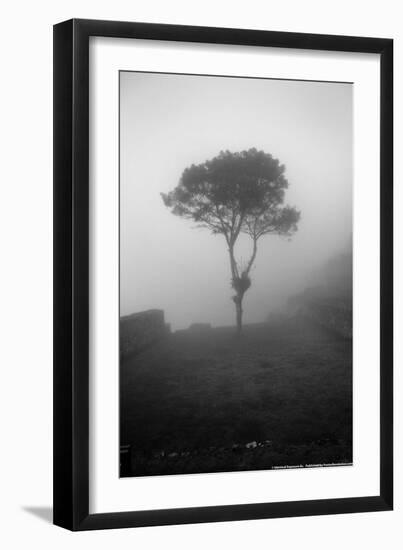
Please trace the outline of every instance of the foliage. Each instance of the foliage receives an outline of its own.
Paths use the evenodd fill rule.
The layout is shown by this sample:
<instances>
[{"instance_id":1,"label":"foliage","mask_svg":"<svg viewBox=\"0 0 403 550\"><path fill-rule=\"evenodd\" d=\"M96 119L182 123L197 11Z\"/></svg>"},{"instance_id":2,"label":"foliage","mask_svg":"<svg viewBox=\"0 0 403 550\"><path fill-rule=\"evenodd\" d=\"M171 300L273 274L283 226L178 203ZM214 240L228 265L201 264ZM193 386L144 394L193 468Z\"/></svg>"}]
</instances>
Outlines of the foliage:
<instances>
[{"instance_id":1,"label":"foliage","mask_svg":"<svg viewBox=\"0 0 403 550\"><path fill-rule=\"evenodd\" d=\"M285 167L269 154L253 149L239 153L221 152L218 156L199 165L193 165L185 169L177 187L168 194L162 194L164 202L176 215L196 221L200 226L209 228L213 233L222 233L229 243L234 244L240 232L248 233L253 239L258 239L263 235L270 233L290 235L297 229L299 214L295 209L288 206L281 207L284 200L285 191L288 187L288 182L284 175Z\"/></svg>"},{"instance_id":2,"label":"foliage","mask_svg":"<svg viewBox=\"0 0 403 550\"><path fill-rule=\"evenodd\" d=\"M214 234L222 234L226 240L229 252L233 287L237 293L233 298L242 315L241 305L244 294L251 284L249 274L257 253L257 242L263 235L274 234L290 237L297 229L300 213L293 207L283 206L285 191L288 187L288 182L284 175L285 167L271 155L253 148L246 151L233 153L228 151L222 151L218 156L199 165L192 165L185 169L176 188L166 194L161 194L165 204L175 215L195 221L199 227L207 228ZM241 271L234 255L234 246L241 233L248 234L254 244L250 259Z\"/></svg>"}]
</instances>

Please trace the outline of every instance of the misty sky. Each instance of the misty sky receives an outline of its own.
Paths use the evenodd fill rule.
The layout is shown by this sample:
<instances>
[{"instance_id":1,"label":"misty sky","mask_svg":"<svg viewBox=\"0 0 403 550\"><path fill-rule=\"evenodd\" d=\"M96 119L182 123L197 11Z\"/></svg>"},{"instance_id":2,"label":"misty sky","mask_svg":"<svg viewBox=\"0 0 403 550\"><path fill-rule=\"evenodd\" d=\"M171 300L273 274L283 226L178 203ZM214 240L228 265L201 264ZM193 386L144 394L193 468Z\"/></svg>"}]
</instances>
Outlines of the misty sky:
<instances>
[{"instance_id":1,"label":"misty sky","mask_svg":"<svg viewBox=\"0 0 403 550\"><path fill-rule=\"evenodd\" d=\"M120 77L120 301L122 315L155 308L164 310L166 319L174 329L185 328L192 322L209 322L215 326L235 324L235 317L227 246L222 235L213 235L206 229L197 229L191 221L174 216L163 204L160 193L169 191L176 186L184 169L193 163L197 164L215 156L222 150L239 151L255 147L271 154L286 166L286 176L290 185L284 201L302 212L299 229L290 242L285 238L269 235L260 240L255 267L251 270L252 285L244 299L244 323L263 321L271 311L281 307L287 297L308 287L315 269L334 254L349 247L352 230L352 116L353 86L348 84L121 72ZM250 250L246 236L238 244L239 256L246 260Z\"/></svg>"}]
</instances>

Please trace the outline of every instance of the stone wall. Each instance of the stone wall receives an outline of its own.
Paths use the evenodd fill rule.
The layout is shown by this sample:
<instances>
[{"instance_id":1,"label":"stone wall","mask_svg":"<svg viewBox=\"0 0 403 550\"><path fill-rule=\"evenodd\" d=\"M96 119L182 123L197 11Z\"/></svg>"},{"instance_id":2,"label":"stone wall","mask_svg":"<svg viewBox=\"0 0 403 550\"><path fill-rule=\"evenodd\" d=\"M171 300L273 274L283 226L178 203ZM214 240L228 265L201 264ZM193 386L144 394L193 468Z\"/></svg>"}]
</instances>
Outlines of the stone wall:
<instances>
[{"instance_id":1,"label":"stone wall","mask_svg":"<svg viewBox=\"0 0 403 550\"><path fill-rule=\"evenodd\" d=\"M311 278L311 286L288 300L288 314L304 317L346 338L352 338L352 299L353 285L352 252L351 246L345 252L334 256L321 267Z\"/></svg>"},{"instance_id":2,"label":"stone wall","mask_svg":"<svg viewBox=\"0 0 403 550\"><path fill-rule=\"evenodd\" d=\"M305 315L318 324L337 333L346 338L352 338L352 309L346 304L341 301L335 300L331 302L312 302L306 305L304 309Z\"/></svg>"},{"instance_id":3,"label":"stone wall","mask_svg":"<svg viewBox=\"0 0 403 550\"><path fill-rule=\"evenodd\" d=\"M352 338L352 302L350 298L332 297L325 298L318 296L313 296L306 292L289 300L288 307L289 312L296 316L306 318L346 338Z\"/></svg>"},{"instance_id":4,"label":"stone wall","mask_svg":"<svg viewBox=\"0 0 403 550\"><path fill-rule=\"evenodd\" d=\"M169 328L164 321L164 312L161 310L148 310L120 318L120 355L121 359L142 351L154 343L160 340L169 332Z\"/></svg>"}]
</instances>

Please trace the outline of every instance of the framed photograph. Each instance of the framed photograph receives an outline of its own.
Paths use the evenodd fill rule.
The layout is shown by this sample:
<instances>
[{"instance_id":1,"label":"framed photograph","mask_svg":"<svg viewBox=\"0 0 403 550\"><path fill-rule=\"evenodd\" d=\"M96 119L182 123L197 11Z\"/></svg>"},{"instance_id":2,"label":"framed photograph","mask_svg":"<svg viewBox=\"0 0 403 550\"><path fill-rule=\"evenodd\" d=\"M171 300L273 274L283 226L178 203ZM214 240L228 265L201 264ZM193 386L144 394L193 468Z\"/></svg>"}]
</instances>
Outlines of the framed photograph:
<instances>
[{"instance_id":1,"label":"framed photograph","mask_svg":"<svg viewBox=\"0 0 403 550\"><path fill-rule=\"evenodd\" d=\"M54 524L73 530L81 530L391 510L393 505L393 379L392 375L393 299L393 41L386 39L72 19L54 26Z\"/></svg>"}]
</instances>

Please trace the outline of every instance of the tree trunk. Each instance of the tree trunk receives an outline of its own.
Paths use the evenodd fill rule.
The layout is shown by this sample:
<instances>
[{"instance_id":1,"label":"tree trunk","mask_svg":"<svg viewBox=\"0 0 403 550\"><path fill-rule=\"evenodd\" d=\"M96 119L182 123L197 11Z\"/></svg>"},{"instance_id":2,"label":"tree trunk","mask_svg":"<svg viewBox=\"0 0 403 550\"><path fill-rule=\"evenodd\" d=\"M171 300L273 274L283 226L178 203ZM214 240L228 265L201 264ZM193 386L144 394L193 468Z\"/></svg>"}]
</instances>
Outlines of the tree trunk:
<instances>
[{"instance_id":1,"label":"tree trunk","mask_svg":"<svg viewBox=\"0 0 403 550\"><path fill-rule=\"evenodd\" d=\"M236 309L236 314L237 332L239 336L242 332L242 314L243 316L242 301L243 297L242 297L238 295L238 299L235 303Z\"/></svg>"}]
</instances>

